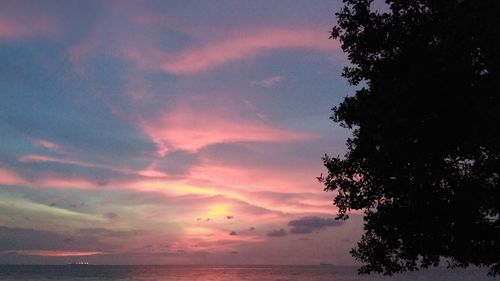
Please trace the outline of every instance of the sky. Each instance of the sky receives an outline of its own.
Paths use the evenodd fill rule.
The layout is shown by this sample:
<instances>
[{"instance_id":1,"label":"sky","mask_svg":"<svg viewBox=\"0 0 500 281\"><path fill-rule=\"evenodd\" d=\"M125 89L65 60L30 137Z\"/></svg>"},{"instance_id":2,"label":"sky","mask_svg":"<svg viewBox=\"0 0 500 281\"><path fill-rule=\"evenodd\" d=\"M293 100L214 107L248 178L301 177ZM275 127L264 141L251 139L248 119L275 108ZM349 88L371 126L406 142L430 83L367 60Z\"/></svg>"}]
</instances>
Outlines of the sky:
<instances>
[{"instance_id":1,"label":"sky","mask_svg":"<svg viewBox=\"0 0 500 281\"><path fill-rule=\"evenodd\" d=\"M324 192L316 177L325 172L322 162L323 155L343 155L348 132L329 120L332 107L354 91L340 76L347 61L337 42L328 37L341 1L304 0L208 1L71 1L16 1L2 0L0 6L0 263L64 263L83 260L98 264L316 264L322 262L345 264L355 263L348 253L362 233L362 218L355 214L346 222L333 220L338 210L332 205L333 193Z\"/></svg>"}]
</instances>

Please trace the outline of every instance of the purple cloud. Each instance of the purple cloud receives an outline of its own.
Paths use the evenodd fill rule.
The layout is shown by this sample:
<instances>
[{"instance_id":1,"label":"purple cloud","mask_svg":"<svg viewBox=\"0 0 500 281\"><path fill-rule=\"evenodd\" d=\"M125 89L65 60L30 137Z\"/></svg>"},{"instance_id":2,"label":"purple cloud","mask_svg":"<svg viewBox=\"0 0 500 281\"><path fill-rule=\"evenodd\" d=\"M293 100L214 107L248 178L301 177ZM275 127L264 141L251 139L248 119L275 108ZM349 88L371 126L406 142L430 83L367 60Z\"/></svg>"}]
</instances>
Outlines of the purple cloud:
<instances>
[{"instance_id":1,"label":"purple cloud","mask_svg":"<svg viewBox=\"0 0 500 281\"><path fill-rule=\"evenodd\" d=\"M290 232L294 234L306 234L311 233L316 230L323 230L328 227L339 226L343 224L343 222L332 218L324 218L316 216L306 216L289 222L288 225L292 227Z\"/></svg>"}]
</instances>

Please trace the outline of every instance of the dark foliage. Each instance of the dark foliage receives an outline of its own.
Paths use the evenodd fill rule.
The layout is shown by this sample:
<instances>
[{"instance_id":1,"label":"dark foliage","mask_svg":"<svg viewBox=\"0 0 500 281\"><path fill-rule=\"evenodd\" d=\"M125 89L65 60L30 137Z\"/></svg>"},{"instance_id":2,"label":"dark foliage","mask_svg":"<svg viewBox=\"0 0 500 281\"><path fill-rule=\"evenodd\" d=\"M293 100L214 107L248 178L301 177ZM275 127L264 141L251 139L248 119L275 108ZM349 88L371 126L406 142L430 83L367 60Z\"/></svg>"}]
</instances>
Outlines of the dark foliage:
<instances>
[{"instance_id":1,"label":"dark foliage","mask_svg":"<svg viewBox=\"0 0 500 281\"><path fill-rule=\"evenodd\" d=\"M364 263L360 273L375 272L389 274L436 265L443 259L453 266L489 266L493 274L500 272L500 43L500 0L388 0L386 11L375 11L370 0L344 0L344 7L337 15L338 25L332 28L331 37L339 40L351 63L344 71L343 76L360 90L333 109L332 120L353 131L353 136L347 142L348 152L342 157L324 157L324 163L328 170L328 175L319 179L325 184L325 190L338 192L333 201L340 211L338 219L347 219L351 210L364 210L364 234L357 247L351 251L353 256Z\"/></svg>"}]
</instances>

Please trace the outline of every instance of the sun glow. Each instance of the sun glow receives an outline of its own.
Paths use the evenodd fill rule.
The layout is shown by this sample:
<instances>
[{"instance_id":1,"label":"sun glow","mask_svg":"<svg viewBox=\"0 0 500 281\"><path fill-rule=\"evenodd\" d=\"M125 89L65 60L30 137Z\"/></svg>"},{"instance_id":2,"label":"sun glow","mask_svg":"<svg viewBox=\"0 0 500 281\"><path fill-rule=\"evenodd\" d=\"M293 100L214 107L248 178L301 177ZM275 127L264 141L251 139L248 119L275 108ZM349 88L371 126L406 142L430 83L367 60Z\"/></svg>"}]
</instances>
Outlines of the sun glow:
<instances>
[{"instance_id":1,"label":"sun glow","mask_svg":"<svg viewBox=\"0 0 500 281\"><path fill-rule=\"evenodd\" d=\"M189 236L192 236L197 237L210 235L212 232L212 230L208 228L202 227L189 227L185 229L185 234Z\"/></svg>"},{"instance_id":2,"label":"sun glow","mask_svg":"<svg viewBox=\"0 0 500 281\"><path fill-rule=\"evenodd\" d=\"M230 210L230 206L225 204L217 204L215 205L211 205L208 209L206 216L211 217L211 218L227 216L231 214Z\"/></svg>"}]
</instances>

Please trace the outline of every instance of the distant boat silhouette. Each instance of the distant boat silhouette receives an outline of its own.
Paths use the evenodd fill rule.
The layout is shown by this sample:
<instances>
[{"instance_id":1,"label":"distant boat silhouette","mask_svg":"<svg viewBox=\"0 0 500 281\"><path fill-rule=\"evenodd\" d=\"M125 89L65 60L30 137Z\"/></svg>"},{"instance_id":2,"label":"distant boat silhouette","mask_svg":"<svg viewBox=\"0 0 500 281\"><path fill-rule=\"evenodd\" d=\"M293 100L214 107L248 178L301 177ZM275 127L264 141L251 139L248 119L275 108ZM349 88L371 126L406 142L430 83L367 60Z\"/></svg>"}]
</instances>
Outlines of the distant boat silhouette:
<instances>
[{"instance_id":1,"label":"distant boat silhouette","mask_svg":"<svg viewBox=\"0 0 500 281\"><path fill-rule=\"evenodd\" d=\"M90 265L89 262L83 261L79 261L77 262L73 262L66 264L69 265Z\"/></svg>"}]
</instances>

